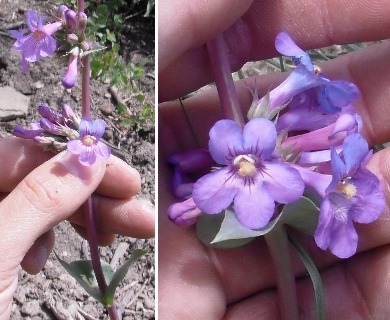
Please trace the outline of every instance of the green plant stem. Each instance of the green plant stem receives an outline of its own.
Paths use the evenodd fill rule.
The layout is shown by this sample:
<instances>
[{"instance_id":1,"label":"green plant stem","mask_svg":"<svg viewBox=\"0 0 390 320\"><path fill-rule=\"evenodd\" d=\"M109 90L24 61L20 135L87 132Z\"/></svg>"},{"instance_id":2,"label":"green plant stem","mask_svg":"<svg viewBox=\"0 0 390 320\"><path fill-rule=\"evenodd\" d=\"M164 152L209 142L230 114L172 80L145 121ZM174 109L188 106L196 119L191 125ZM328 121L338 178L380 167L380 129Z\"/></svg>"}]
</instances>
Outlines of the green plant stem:
<instances>
[{"instance_id":1,"label":"green plant stem","mask_svg":"<svg viewBox=\"0 0 390 320\"><path fill-rule=\"evenodd\" d=\"M234 84L231 72L231 68L227 53L227 49L223 34L222 34L207 43L207 47L210 63L213 70L216 85L223 110L226 118L234 120L243 127L245 124L243 114L239 102L237 93Z\"/></svg>"},{"instance_id":2,"label":"green plant stem","mask_svg":"<svg viewBox=\"0 0 390 320\"><path fill-rule=\"evenodd\" d=\"M270 253L277 273L277 287L279 298L281 317L282 320L299 320L298 300L297 299L295 277L293 273L291 263L289 251L289 243L286 231L283 225L264 235Z\"/></svg>"}]
</instances>

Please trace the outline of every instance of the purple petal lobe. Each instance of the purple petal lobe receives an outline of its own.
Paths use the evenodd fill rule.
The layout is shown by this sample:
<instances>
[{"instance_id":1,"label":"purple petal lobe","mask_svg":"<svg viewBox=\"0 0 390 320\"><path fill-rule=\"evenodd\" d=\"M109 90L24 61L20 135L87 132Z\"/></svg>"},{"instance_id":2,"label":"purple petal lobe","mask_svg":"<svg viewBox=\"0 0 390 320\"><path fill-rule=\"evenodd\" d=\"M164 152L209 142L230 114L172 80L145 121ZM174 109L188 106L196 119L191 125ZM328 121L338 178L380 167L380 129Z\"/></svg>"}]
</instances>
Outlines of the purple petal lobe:
<instances>
[{"instance_id":1,"label":"purple petal lobe","mask_svg":"<svg viewBox=\"0 0 390 320\"><path fill-rule=\"evenodd\" d=\"M95 163L96 159L95 153L93 152L92 148L86 148L79 156L79 160L82 165L87 166L91 166Z\"/></svg>"},{"instance_id":2,"label":"purple petal lobe","mask_svg":"<svg viewBox=\"0 0 390 320\"><path fill-rule=\"evenodd\" d=\"M207 213L212 214L218 213L227 208L232 202L237 193L238 189L232 175L227 167L226 167L206 175L201 178L195 183L193 191L193 198L194 202L199 209Z\"/></svg>"},{"instance_id":3,"label":"purple petal lobe","mask_svg":"<svg viewBox=\"0 0 390 320\"><path fill-rule=\"evenodd\" d=\"M265 226L270 220L273 215L274 211L275 205L274 201L266 190L260 184L255 186L241 188L238 192L234 200L234 210L236 214L237 218L244 227L251 229L259 229Z\"/></svg>"},{"instance_id":4,"label":"purple petal lobe","mask_svg":"<svg viewBox=\"0 0 390 320\"><path fill-rule=\"evenodd\" d=\"M99 139L103 136L105 129L105 125L106 127L105 121L101 120L102 119L98 119L93 121L92 135Z\"/></svg>"},{"instance_id":5,"label":"purple petal lobe","mask_svg":"<svg viewBox=\"0 0 390 320\"><path fill-rule=\"evenodd\" d=\"M263 175L264 181L264 187L269 193L272 198L276 201L284 204L293 202L297 200L302 196L305 186L302 178L298 171L285 163L267 162L265 166Z\"/></svg>"},{"instance_id":6,"label":"purple petal lobe","mask_svg":"<svg viewBox=\"0 0 390 320\"><path fill-rule=\"evenodd\" d=\"M286 32L282 32L277 35L275 42L275 46L277 51L283 55L291 57L294 57L295 63L302 63L309 71L314 72L314 69L309 55L303 50L296 45L296 44Z\"/></svg>"},{"instance_id":7,"label":"purple petal lobe","mask_svg":"<svg viewBox=\"0 0 390 320\"><path fill-rule=\"evenodd\" d=\"M209 146L210 153L213 158L217 163L226 165L229 163L229 159L237 155L236 151L241 151L243 147L242 129L235 121L229 120L220 120L213 126L209 133L210 137Z\"/></svg>"},{"instance_id":8,"label":"purple petal lobe","mask_svg":"<svg viewBox=\"0 0 390 320\"><path fill-rule=\"evenodd\" d=\"M277 135L275 126L273 122L264 118L255 118L246 124L243 131L244 149L246 153L254 154L258 156L262 156L263 159L267 159L273 152L275 148Z\"/></svg>"},{"instance_id":9,"label":"purple petal lobe","mask_svg":"<svg viewBox=\"0 0 390 320\"><path fill-rule=\"evenodd\" d=\"M93 126L92 121L90 117L84 117L81 119L80 126L80 136L83 137L87 135L91 135L92 130Z\"/></svg>"},{"instance_id":10,"label":"purple petal lobe","mask_svg":"<svg viewBox=\"0 0 390 320\"><path fill-rule=\"evenodd\" d=\"M94 152L97 158L102 159L100 160L105 160L109 158L111 153L111 149L106 146L103 142L99 141L98 141L94 147Z\"/></svg>"},{"instance_id":11,"label":"purple petal lobe","mask_svg":"<svg viewBox=\"0 0 390 320\"><path fill-rule=\"evenodd\" d=\"M68 141L67 146L67 148L71 153L76 154L80 154L85 151L85 147L81 141L82 140L76 139L74 140L72 140Z\"/></svg>"},{"instance_id":12,"label":"purple petal lobe","mask_svg":"<svg viewBox=\"0 0 390 320\"><path fill-rule=\"evenodd\" d=\"M368 145L367 141L359 134L355 133L348 136L345 140L343 144L343 153L346 166L346 170L348 173L348 175L352 175L361 165L362 162L369 152Z\"/></svg>"},{"instance_id":13,"label":"purple petal lobe","mask_svg":"<svg viewBox=\"0 0 390 320\"><path fill-rule=\"evenodd\" d=\"M359 196L356 201L352 204L350 211L350 215L351 219L359 223L367 224L377 220L383 211L386 203L382 186L378 178L372 173L366 169L362 169L360 173L358 178L353 178L350 182L355 186Z\"/></svg>"}]
</instances>

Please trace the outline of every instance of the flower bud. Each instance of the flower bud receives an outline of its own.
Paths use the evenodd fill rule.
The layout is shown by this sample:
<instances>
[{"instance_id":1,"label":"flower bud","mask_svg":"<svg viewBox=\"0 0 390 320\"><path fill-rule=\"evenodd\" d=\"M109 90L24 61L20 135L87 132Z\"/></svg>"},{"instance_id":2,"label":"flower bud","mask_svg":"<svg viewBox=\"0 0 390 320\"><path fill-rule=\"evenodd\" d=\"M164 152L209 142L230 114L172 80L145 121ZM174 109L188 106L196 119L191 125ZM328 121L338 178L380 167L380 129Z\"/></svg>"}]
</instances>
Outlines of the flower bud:
<instances>
[{"instance_id":1,"label":"flower bud","mask_svg":"<svg viewBox=\"0 0 390 320\"><path fill-rule=\"evenodd\" d=\"M63 130L62 129L61 127L55 124L46 118L42 118L40 121L40 126L47 132L51 133L55 135L61 135Z\"/></svg>"},{"instance_id":2,"label":"flower bud","mask_svg":"<svg viewBox=\"0 0 390 320\"><path fill-rule=\"evenodd\" d=\"M76 29L77 21L76 19L77 15L73 10L69 9L65 12L65 16L67 27L68 34L69 33L74 33Z\"/></svg>"},{"instance_id":3,"label":"flower bud","mask_svg":"<svg viewBox=\"0 0 390 320\"><path fill-rule=\"evenodd\" d=\"M91 50L92 48L91 44L86 40L82 41L81 45L82 49L84 52L87 51Z\"/></svg>"},{"instance_id":4,"label":"flower bud","mask_svg":"<svg viewBox=\"0 0 390 320\"><path fill-rule=\"evenodd\" d=\"M77 23L78 29L79 31L83 31L86 28L87 24L87 15L83 12L79 12L77 16Z\"/></svg>"},{"instance_id":5,"label":"flower bud","mask_svg":"<svg viewBox=\"0 0 390 320\"><path fill-rule=\"evenodd\" d=\"M38 108L38 112L42 117L47 119L52 122L55 122L57 117L56 118L56 113L49 107L45 105L40 105Z\"/></svg>"},{"instance_id":6,"label":"flower bud","mask_svg":"<svg viewBox=\"0 0 390 320\"><path fill-rule=\"evenodd\" d=\"M59 13L60 17L63 17L66 11L69 9L66 5L63 4L59 6Z\"/></svg>"},{"instance_id":7,"label":"flower bud","mask_svg":"<svg viewBox=\"0 0 390 320\"><path fill-rule=\"evenodd\" d=\"M81 119L77 116L69 105L65 104L64 104L61 112L64 119L65 124L70 127L74 129L78 129Z\"/></svg>"},{"instance_id":8,"label":"flower bud","mask_svg":"<svg viewBox=\"0 0 390 320\"><path fill-rule=\"evenodd\" d=\"M17 137L23 138L26 139L33 139L37 136L44 132L44 131L41 127L40 129L34 128L32 130L28 130L23 128L20 126L16 126L13 131L13 134Z\"/></svg>"},{"instance_id":9,"label":"flower bud","mask_svg":"<svg viewBox=\"0 0 390 320\"><path fill-rule=\"evenodd\" d=\"M71 44L77 44L79 41L79 39L77 35L73 33L69 34L67 36L67 41Z\"/></svg>"},{"instance_id":10,"label":"flower bud","mask_svg":"<svg viewBox=\"0 0 390 320\"><path fill-rule=\"evenodd\" d=\"M178 225L183 226L189 226L195 224L202 211L196 206L192 198L184 201L180 203L175 203L171 205L168 209L168 213L169 219Z\"/></svg>"},{"instance_id":11,"label":"flower bud","mask_svg":"<svg viewBox=\"0 0 390 320\"><path fill-rule=\"evenodd\" d=\"M182 152L176 153L170 156L168 160L169 163L175 165L183 173L188 173L203 169L213 165L214 161L210 155L209 151L202 149L193 149L193 150Z\"/></svg>"},{"instance_id":12,"label":"flower bud","mask_svg":"<svg viewBox=\"0 0 390 320\"><path fill-rule=\"evenodd\" d=\"M73 87L76 83L78 78L78 70L77 65L79 53L79 50L76 46L76 48L72 49L70 53L68 64L68 68L66 73L62 80L62 83L65 88L69 89Z\"/></svg>"}]
</instances>

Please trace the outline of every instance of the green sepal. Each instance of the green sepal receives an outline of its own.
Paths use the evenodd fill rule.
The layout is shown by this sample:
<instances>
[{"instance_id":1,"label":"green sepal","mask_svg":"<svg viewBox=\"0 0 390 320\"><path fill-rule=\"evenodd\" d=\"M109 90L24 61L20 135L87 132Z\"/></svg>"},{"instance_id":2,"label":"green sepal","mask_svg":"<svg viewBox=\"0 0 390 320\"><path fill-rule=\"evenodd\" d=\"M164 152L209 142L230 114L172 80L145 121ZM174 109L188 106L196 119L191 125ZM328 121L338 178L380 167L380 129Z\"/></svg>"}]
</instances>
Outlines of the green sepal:
<instances>
[{"instance_id":1,"label":"green sepal","mask_svg":"<svg viewBox=\"0 0 390 320\"><path fill-rule=\"evenodd\" d=\"M232 207L230 207L219 214L202 214L198 220L196 227L197 237L204 243L209 246L220 248L235 248L247 244L257 237L264 235L270 232L275 228L279 227L283 224L291 226L306 234L312 235L317 225L319 212L319 209L313 201L303 195L298 201L288 204L283 207L282 211L277 217L262 228L258 230L254 230L246 228L239 222Z\"/></svg>"},{"instance_id":2,"label":"green sepal","mask_svg":"<svg viewBox=\"0 0 390 320\"><path fill-rule=\"evenodd\" d=\"M136 249L132 254L128 260L113 274L111 280L107 283L109 283L106 290L104 297L104 303L103 303L106 307L110 307L112 305L114 296L116 289L121 281L124 279L131 265L135 263L140 257L147 253L147 251L142 249Z\"/></svg>"}]
</instances>

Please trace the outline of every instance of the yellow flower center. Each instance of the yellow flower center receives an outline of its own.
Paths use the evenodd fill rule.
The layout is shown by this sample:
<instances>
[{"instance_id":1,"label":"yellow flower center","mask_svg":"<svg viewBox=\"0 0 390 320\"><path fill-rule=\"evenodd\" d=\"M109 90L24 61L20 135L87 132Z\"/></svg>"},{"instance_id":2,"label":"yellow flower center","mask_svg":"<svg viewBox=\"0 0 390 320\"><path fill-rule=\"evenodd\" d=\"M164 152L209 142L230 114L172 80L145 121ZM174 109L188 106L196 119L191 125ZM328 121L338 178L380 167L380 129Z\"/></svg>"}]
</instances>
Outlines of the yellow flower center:
<instances>
[{"instance_id":1,"label":"yellow flower center","mask_svg":"<svg viewBox=\"0 0 390 320\"><path fill-rule=\"evenodd\" d=\"M87 146L92 146L95 142L96 138L93 136L88 135L84 137L83 140L83 144Z\"/></svg>"},{"instance_id":2,"label":"yellow flower center","mask_svg":"<svg viewBox=\"0 0 390 320\"><path fill-rule=\"evenodd\" d=\"M233 163L238 166L238 172L242 177L253 176L257 171L257 169L255 165L255 161L251 156L247 155L241 155L235 158Z\"/></svg>"},{"instance_id":3,"label":"yellow flower center","mask_svg":"<svg viewBox=\"0 0 390 320\"><path fill-rule=\"evenodd\" d=\"M349 178L345 178L347 179L344 179L337 185L336 190L344 194L345 198L349 200L350 199L357 195L357 190L356 186L351 183L347 182L351 179Z\"/></svg>"}]
</instances>

